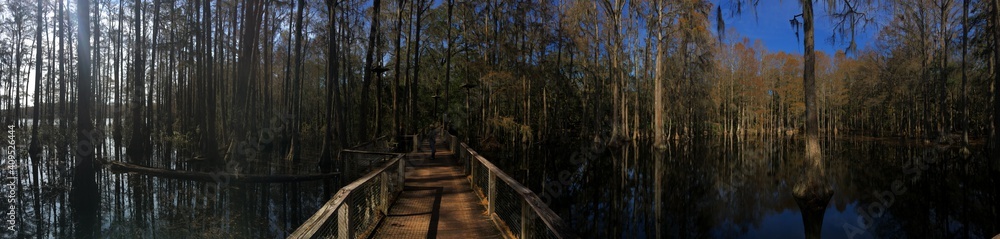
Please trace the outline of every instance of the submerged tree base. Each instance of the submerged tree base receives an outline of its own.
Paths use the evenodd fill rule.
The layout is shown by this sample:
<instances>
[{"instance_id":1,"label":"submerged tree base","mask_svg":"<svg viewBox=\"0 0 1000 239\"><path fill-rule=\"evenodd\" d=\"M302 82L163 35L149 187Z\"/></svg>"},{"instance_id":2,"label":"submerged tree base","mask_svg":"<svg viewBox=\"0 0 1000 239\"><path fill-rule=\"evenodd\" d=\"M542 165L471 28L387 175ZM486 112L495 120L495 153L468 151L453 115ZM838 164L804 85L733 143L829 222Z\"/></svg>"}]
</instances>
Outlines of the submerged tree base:
<instances>
[{"instance_id":1,"label":"submerged tree base","mask_svg":"<svg viewBox=\"0 0 1000 239\"><path fill-rule=\"evenodd\" d=\"M833 195L833 191L829 185L824 179L812 176L806 176L805 180L801 181L794 186L793 191L793 195L802 215L805 231L806 238L821 238L821 233L825 211L828 204Z\"/></svg>"}]
</instances>

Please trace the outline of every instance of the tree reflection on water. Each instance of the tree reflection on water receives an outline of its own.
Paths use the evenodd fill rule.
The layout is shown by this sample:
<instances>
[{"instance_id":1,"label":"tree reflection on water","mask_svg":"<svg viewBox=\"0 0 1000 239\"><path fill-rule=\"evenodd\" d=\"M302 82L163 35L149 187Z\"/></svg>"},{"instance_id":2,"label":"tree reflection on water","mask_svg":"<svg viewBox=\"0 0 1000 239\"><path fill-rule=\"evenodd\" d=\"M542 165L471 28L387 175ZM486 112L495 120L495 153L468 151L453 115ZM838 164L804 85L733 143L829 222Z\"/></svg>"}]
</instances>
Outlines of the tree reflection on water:
<instances>
[{"instance_id":1,"label":"tree reflection on water","mask_svg":"<svg viewBox=\"0 0 1000 239\"><path fill-rule=\"evenodd\" d=\"M102 166L97 172L97 184L100 190L101 204L98 213L101 238L282 238L286 236L318 209L323 201L321 181L292 183L246 184L227 179L214 182L205 182L159 178L139 174L114 172ZM52 145L43 145L41 164L36 173L33 167L22 166L19 173L21 184L35 186L26 175L39 175L41 179L40 193L26 186L18 201L17 213L19 226L17 234L4 234L19 238L75 238L74 234L79 227L74 224L72 217L73 210L69 205L69 195L72 158L64 159L57 158L59 147ZM277 160L281 155L262 151L261 156L240 166L240 172L247 174L318 174L317 161L304 160L294 163ZM144 165L175 170L213 172L217 170L229 171L233 169L211 169L196 160L179 160L192 158L193 151L180 149L166 150L154 145L151 159ZM97 157L107 160L115 159L115 151L110 134L98 138ZM37 196L41 202L40 208L36 208L30 203ZM7 208L11 205L5 200L0 200L0 207ZM35 209L40 212L41 220L35 217ZM319 158L314 155L305 155L311 159Z\"/></svg>"},{"instance_id":2,"label":"tree reflection on water","mask_svg":"<svg viewBox=\"0 0 1000 239\"><path fill-rule=\"evenodd\" d=\"M551 196L550 206L583 235L594 238L800 238L812 232L825 238L881 238L885 237L988 238L1000 232L997 223L997 167L977 148L970 157L963 157L956 148L920 145L894 140L827 139L823 144L824 162L814 164L803 161L802 142L795 140L764 140L735 143L705 141L670 144L664 151L655 150L644 142L606 150L597 156L577 164L567 158L591 144L558 147L550 145L528 149L530 153L507 152L486 154L539 194ZM796 185L812 188L811 196L797 202L793 192ZM810 209L803 217L802 208ZM529 167L518 166L525 161ZM803 225L814 226L808 231Z\"/></svg>"},{"instance_id":3,"label":"tree reflection on water","mask_svg":"<svg viewBox=\"0 0 1000 239\"><path fill-rule=\"evenodd\" d=\"M608 148L599 139L576 144L500 147L511 150L503 152L483 152L488 158L538 194L585 238L800 238L806 235L805 225L816 226L823 238L967 238L988 238L1000 232L997 208L997 165L977 147L967 158L955 148L919 145L891 140L828 139L823 146L824 160L821 164L806 164L802 158L802 142L794 140L762 140L740 143L701 141L668 144L663 150L656 150L643 142ZM234 238L281 238L293 230L322 204L322 182L306 182L294 184L255 184L196 182L117 173L102 169L98 175L102 203L100 211L102 238L164 237L169 238L201 238L222 235ZM22 203L18 213L23 220L19 232L21 237L70 238L74 233L68 205L69 176L68 165L58 160L43 160L39 172L42 179L41 220L35 221L32 205ZM794 188L800 182L807 167L822 167L824 174L808 174L834 192L827 203L812 203L811 213L804 216L793 194ZM298 166L279 162L280 155L263 155L240 170L247 174L316 173L315 163L304 159ZM193 152L175 150L170 153L153 153L152 166L181 170L197 170L198 163L175 160ZM109 137L97 151L102 158L114 158ZM34 192L26 189L19 202L33 201ZM59 155L46 145L42 155ZM21 175L33 174L31 167L23 167ZM43 236L32 235L40 225ZM0 208L10 205L0 200ZM167 161L158 155L171 155Z\"/></svg>"}]
</instances>

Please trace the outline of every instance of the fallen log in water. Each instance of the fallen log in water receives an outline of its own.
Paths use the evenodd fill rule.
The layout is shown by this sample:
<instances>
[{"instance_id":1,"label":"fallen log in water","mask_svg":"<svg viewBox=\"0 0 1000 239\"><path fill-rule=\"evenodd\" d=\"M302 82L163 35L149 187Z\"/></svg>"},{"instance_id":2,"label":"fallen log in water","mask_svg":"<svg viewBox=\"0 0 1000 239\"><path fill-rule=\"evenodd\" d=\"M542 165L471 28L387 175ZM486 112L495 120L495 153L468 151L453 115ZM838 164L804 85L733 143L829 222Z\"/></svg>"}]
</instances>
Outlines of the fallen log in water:
<instances>
[{"instance_id":1,"label":"fallen log in water","mask_svg":"<svg viewBox=\"0 0 1000 239\"><path fill-rule=\"evenodd\" d=\"M320 174L296 175L275 175L243 174L220 171L214 172L186 171L171 170L137 165L114 161L106 161L102 163L109 165L112 172L119 172L137 173L156 177L174 179L208 182L220 182L225 181L247 183L287 183L328 179L340 175L339 172Z\"/></svg>"}]
</instances>

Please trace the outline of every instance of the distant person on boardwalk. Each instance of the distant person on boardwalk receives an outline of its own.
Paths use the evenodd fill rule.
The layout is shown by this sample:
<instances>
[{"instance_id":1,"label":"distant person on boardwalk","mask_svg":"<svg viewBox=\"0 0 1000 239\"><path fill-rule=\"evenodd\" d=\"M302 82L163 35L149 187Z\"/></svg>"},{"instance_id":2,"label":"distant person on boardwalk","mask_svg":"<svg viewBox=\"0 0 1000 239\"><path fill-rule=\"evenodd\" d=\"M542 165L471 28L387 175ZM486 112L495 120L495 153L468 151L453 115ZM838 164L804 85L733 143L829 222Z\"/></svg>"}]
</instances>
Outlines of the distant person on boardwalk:
<instances>
[{"instance_id":1,"label":"distant person on boardwalk","mask_svg":"<svg viewBox=\"0 0 1000 239\"><path fill-rule=\"evenodd\" d=\"M431 159L435 159L436 149L436 143L437 133L438 131L437 127L432 127L427 133L424 137L422 142L427 142L425 141L430 140Z\"/></svg>"}]
</instances>

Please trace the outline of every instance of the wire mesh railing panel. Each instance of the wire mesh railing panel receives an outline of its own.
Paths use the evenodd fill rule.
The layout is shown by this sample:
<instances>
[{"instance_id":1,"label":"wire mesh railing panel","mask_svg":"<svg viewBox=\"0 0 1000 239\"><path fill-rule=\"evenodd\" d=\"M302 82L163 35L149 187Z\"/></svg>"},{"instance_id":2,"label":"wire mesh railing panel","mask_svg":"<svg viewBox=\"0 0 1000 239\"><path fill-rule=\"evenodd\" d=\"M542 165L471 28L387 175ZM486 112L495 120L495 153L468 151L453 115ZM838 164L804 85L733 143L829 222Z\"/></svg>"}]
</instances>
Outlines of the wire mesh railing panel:
<instances>
[{"instance_id":1,"label":"wire mesh railing panel","mask_svg":"<svg viewBox=\"0 0 1000 239\"><path fill-rule=\"evenodd\" d=\"M318 231L310 238L337 238L339 233L339 224L338 226L339 219L337 213L334 213L328 217L319 227ZM336 210L333 211L336 212Z\"/></svg>"},{"instance_id":2,"label":"wire mesh railing panel","mask_svg":"<svg viewBox=\"0 0 1000 239\"><path fill-rule=\"evenodd\" d=\"M480 186L479 188L478 180L479 180L478 176L479 176L477 171L476 170L479 165L473 161L469 161L469 181L470 185L474 192L482 192Z\"/></svg>"},{"instance_id":3,"label":"wire mesh railing panel","mask_svg":"<svg viewBox=\"0 0 1000 239\"><path fill-rule=\"evenodd\" d=\"M398 178L403 176L399 174L398 167L401 162L396 162L388 167L386 171L382 173L386 175L386 179L387 191L391 195L382 195L388 197L389 201L386 203L391 203L396 195L396 192L402 191L402 181Z\"/></svg>"},{"instance_id":4,"label":"wire mesh railing panel","mask_svg":"<svg viewBox=\"0 0 1000 239\"><path fill-rule=\"evenodd\" d=\"M489 208L493 209L492 213L497 217L498 225L504 230L509 230L510 236L517 238L578 238L573 231L532 192L503 172L486 159L479 156L466 145L462 144L458 148L459 161L466 163L467 172L470 176L470 183L474 191L478 192ZM494 181L493 188L490 188L491 175ZM493 197L489 198L491 189Z\"/></svg>"},{"instance_id":5,"label":"wire mesh railing panel","mask_svg":"<svg viewBox=\"0 0 1000 239\"><path fill-rule=\"evenodd\" d=\"M362 151L381 152L391 152L394 147L396 142L393 142L394 138L383 136L374 140L361 144L354 146L349 149Z\"/></svg>"},{"instance_id":6,"label":"wire mesh railing panel","mask_svg":"<svg viewBox=\"0 0 1000 239\"><path fill-rule=\"evenodd\" d=\"M468 163L468 170L466 173L467 176L469 176L468 181L469 179L469 183L471 183L473 188L475 188L475 179L471 177L473 177L475 173L474 171L475 169L475 164L470 158L470 161Z\"/></svg>"},{"instance_id":7,"label":"wire mesh railing panel","mask_svg":"<svg viewBox=\"0 0 1000 239\"><path fill-rule=\"evenodd\" d=\"M389 155L371 154L355 154L356 156L354 160L356 168L355 166L354 170L360 175L366 174L375 168L383 164L389 157Z\"/></svg>"},{"instance_id":8,"label":"wire mesh railing panel","mask_svg":"<svg viewBox=\"0 0 1000 239\"><path fill-rule=\"evenodd\" d=\"M474 179L475 183L475 187L478 187L483 196L488 196L489 184L488 180L489 178L489 169L480 163L476 160L474 160L475 170L475 177Z\"/></svg>"},{"instance_id":9,"label":"wire mesh railing panel","mask_svg":"<svg viewBox=\"0 0 1000 239\"><path fill-rule=\"evenodd\" d=\"M529 211L533 214L529 216L532 222L530 227L525 230L530 230L529 233L525 233L531 238L540 239L556 239L559 237L555 233L548 228L543 220L535 214L533 210Z\"/></svg>"},{"instance_id":10,"label":"wire mesh railing panel","mask_svg":"<svg viewBox=\"0 0 1000 239\"><path fill-rule=\"evenodd\" d=\"M390 161L367 171L372 171L361 176L340 190L332 200L327 203L331 205L322 208L292 234L289 238L338 238L345 235L349 237L362 237L369 233L384 215L389 203L393 201L395 195L403 189L400 178L399 165L403 163L401 155L387 155L383 154L378 157L370 157L371 160L361 160L369 163ZM349 155L342 155L347 159L354 157ZM317 232L310 235L311 231Z\"/></svg>"},{"instance_id":11,"label":"wire mesh railing panel","mask_svg":"<svg viewBox=\"0 0 1000 239\"><path fill-rule=\"evenodd\" d=\"M347 183L352 182L382 165L393 157L395 155L382 153L372 153L360 151L345 151L341 154L344 161L344 182Z\"/></svg>"},{"instance_id":12,"label":"wire mesh railing panel","mask_svg":"<svg viewBox=\"0 0 1000 239\"><path fill-rule=\"evenodd\" d=\"M382 177L376 176L367 181L356 188L352 192L345 201L350 208L350 224L351 230L357 233L365 232L379 220L379 207L381 203L381 188L380 188ZM356 234L355 237L360 236Z\"/></svg>"},{"instance_id":13,"label":"wire mesh railing panel","mask_svg":"<svg viewBox=\"0 0 1000 239\"><path fill-rule=\"evenodd\" d=\"M471 172L471 154L468 150L464 148L461 148L458 150L460 154L459 157L459 162L461 162L463 168L465 173L468 174Z\"/></svg>"},{"instance_id":14,"label":"wire mesh railing panel","mask_svg":"<svg viewBox=\"0 0 1000 239\"><path fill-rule=\"evenodd\" d=\"M495 213L506 225L514 235L520 235L521 229L521 200L520 195L515 190L505 183L498 181L495 186L496 187L495 202Z\"/></svg>"}]
</instances>

